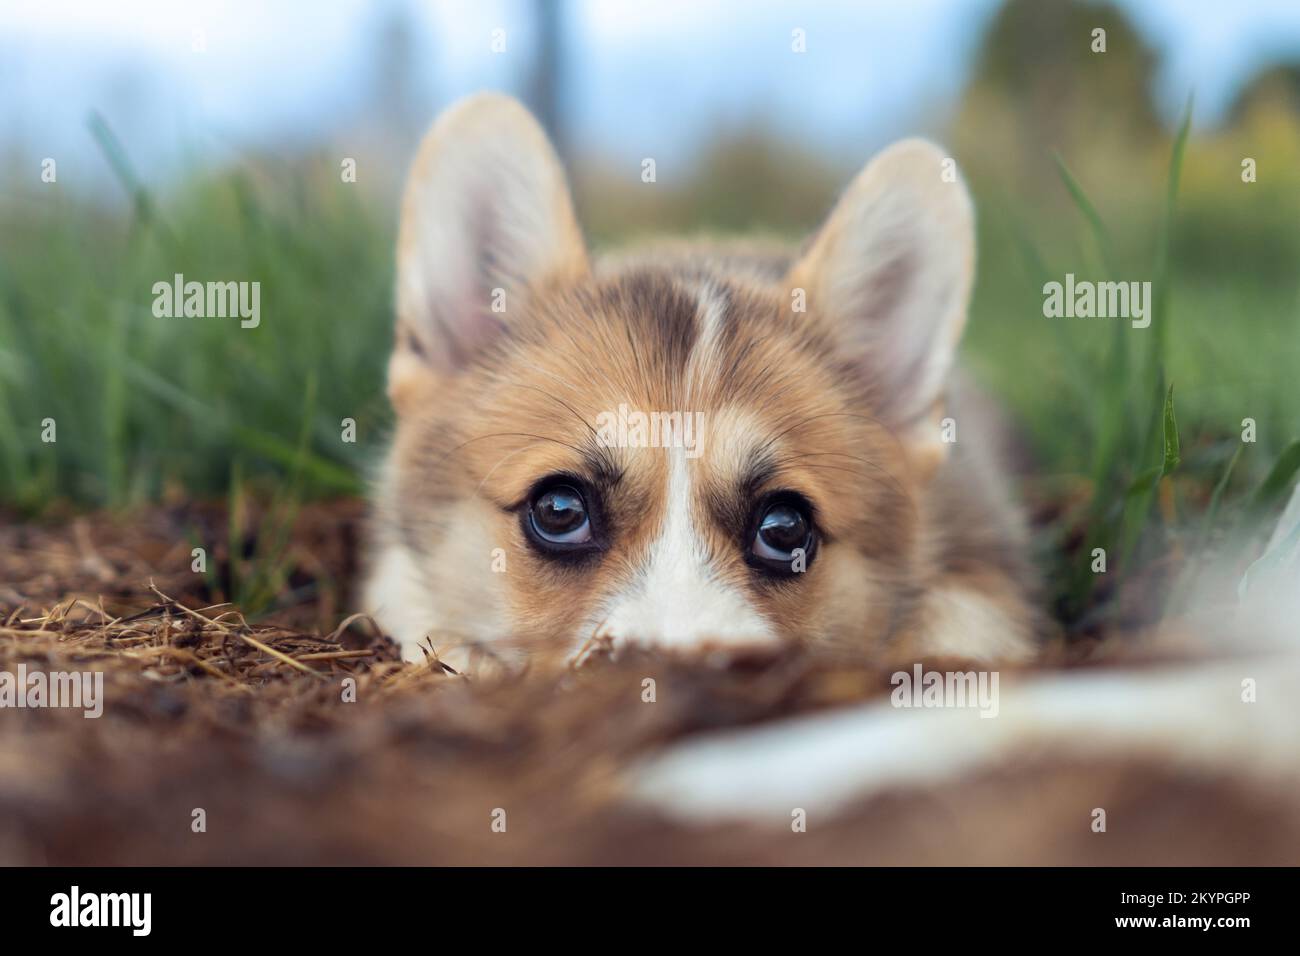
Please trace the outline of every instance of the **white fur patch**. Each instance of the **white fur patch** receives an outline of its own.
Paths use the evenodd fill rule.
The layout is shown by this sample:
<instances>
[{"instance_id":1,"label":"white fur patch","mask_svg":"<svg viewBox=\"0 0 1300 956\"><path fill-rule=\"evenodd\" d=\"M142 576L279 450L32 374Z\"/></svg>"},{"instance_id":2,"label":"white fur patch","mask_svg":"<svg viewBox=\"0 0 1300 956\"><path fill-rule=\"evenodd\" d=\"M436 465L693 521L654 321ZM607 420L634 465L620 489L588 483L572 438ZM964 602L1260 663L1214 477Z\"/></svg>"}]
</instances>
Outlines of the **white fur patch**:
<instances>
[{"instance_id":1,"label":"white fur patch","mask_svg":"<svg viewBox=\"0 0 1300 956\"><path fill-rule=\"evenodd\" d=\"M364 592L364 609L398 642L404 660L419 663L426 659L424 649L432 645L441 660L462 671L469 667L472 645L494 643L508 630L503 613L499 576L493 569L493 559L483 543L489 539L490 507L480 503L457 509L427 556L414 554L395 531L386 530L376 544ZM392 495L391 471L381 479L380 496Z\"/></svg>"},{"instance_id":2,"label":"white fur patch","mask_svg":"<svg viewBox=\"0 0 1300 956\"><path fill-rule=\"evenodd\" d=\"M727 302L725 293L712 283L704 283L697 291L700 321L700 331L696 348L697 354L706 353L714 347L722 328Z\"/></svg>"},{"instance_id":3,"label":"white fur patch","mask_svg":"<svg viewBox=\"0 0 1300 956\"><path fill-rule=\"evenodd\" d=\"M928 597L924 636L918 646L919 653L930 655L951 655L977 661L1025 661L1033 656L1032 636L1024 625L1016 622L999 604L967 588L947 587L935 590Z\"/></svg>"},{"instance_id":4,"label":"white fur patch","mask_svg":"<svg viewBox=\"0 0 1300 956\"><path fill-rule=\"evenodd\" d=\"M426 638L437 617L429 589L422 585L419 569L405 548L398 545L389 545L380 552L368 579L364 603L368 612L399 644L404 660L417 662L423 659L419 646Z\"/></svg>"},{"instance_id":5,"label":"white fur patch","mask_svg":"<svg viewBox=\"0 0 1300 956\"><path fill-rule=\"evenodd\" d=\"M1295 657L1214 663L1135 673L1081 672L1030 680L1003 690L998 719L984 720L972 709L895 709L888 699L831 714L785 720L766 728L713 735L674 747L636 770L631 779L631 797L691 823L742 820L777 826L788 825L791 808L800 807L823 818L871 794L915 786L956 785L962 775L1014 758L1048 754L1059 758L1134 755L1206 770L1293 780L1300 775L1300 743L1294 731L1300 720L1300 662ZM1248 703L1241 699L1241 679L1252 674L1261 679L1259 701Z\"/></svg>"},{"instance_id":6,"label":"white fur patch","mask_svg":"<svg viewBox=\"0 0 1300 956\"><path fill-rule=\"evenodd\" d=\"M671 454L664 523L639 572L624 591L607 603L599 633L611 639L615 651L620 644L684 650L711 647L736 647L769 644L778 638L768 622L755 610L747 596L716 578L709 565L706 549L695 528L691 512L690 462L679 448L662 453Z\"/></svg>"}]
</instances>

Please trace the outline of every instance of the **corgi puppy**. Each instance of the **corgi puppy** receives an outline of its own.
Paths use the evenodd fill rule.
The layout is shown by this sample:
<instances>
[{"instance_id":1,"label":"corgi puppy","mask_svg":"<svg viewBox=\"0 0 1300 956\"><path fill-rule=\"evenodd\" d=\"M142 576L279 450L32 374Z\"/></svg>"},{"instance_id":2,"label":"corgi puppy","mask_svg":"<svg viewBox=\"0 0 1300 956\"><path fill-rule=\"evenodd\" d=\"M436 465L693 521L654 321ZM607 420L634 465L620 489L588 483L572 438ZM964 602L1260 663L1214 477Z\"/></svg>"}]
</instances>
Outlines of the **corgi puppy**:
<instances>
[{"instance_id":1,"label":"corgi puppy","mask_svg":"<svg viewBox=\"0 0 1300 956\"><path fill-rule=\"evenodd\" d=\"M396 413L395 435L375 493L366 608L415 661L431 646L447 662L451 647L520 645L561 651L570 660L627 647L738 653L794 642L824 642L883 656L954 654L976 660L1026 659L1034 652L1036 621L1022 519L1009 500L988 404L954 382L953 361L966 318L974 265L973 211L967 189L936 146L915 139L894 144L865 166L802 252L758 244L668 244L596 259L585 246L558 158L539 125L514 99L489 93L462 100L437 119L418 151L403 199L397 252L396 329L387 389Z\"/></svg>"}]
</instances>

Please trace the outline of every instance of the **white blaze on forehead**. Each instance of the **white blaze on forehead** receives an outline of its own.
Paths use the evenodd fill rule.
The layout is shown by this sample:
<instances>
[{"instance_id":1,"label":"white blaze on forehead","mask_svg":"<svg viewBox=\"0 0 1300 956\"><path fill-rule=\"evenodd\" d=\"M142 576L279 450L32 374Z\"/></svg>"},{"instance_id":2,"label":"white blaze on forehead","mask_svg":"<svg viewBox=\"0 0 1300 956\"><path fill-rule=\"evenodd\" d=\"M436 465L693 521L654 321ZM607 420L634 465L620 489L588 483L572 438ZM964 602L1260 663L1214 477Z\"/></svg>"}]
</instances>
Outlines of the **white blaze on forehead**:
<instances>
[{"instance_id":1,"label":"white blaze on forehead","mask_svg":"<svg viewBox=\"0 0 1300 956\"><path fill-rule=\"evenodd\" d=\"M753 605L747 595L717 577L709 562L708 550L697 529L692 506L691 469L699 466L680 449L663 449L652 452L671 455L662 526L636 576L606 606L608 614L600 633L612 639L614 646L629 644L687 650L712 646L736 647L770 643L778 638L774 630Z\"/></svg>"},{"instance_id":2,"label":"white blaze on forehead","mask_svg":"<svg viewBox=\"0 0 1300 956\"><path fill-rule=\"evenodd\" d=\"M726 292L710 282L705 282L697 292L699 302L700 332L698 339L702 351L714 343L722 327L727 306Z\"/></svg>"},{"instance_id":3,"label":"white blaze on forehead","mask_svg":"<svg viewBox=\"0 0 1300 956\"><path fill-rule=\"evenodd\" d=\"M685 394L689 405L699 394L698 383L702 380L707 381L710 370L715 367L719 337L724 323L728 300L726 291L711 281L704 280L693 288L697 301L697 313L698 333L687 364Z\"/></svg>"}]
</instances>

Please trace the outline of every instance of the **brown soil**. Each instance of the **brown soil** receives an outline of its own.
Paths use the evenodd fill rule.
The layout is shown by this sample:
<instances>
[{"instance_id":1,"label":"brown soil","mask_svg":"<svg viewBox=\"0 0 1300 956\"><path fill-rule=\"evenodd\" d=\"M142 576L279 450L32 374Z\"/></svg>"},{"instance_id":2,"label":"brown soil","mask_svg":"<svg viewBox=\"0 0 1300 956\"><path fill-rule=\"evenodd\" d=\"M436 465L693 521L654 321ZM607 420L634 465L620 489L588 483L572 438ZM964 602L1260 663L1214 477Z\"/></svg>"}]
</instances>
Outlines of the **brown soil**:
<instances>
[{"instance_id":1,"label":"brown soil","mask_svg":"<svg viewBox=\"0 0 1300 956\"><path fill-rule=\"evenodd\" d=\"M1118 761L1085 764L1045 755L951 789L888 793L796 835L788 826L685 828L629 806L620 790L620 772L630 761L687 734L861 700L888 691L888 675L863 664L797 652L717 669L645 656L571 671L547 661L524 673L491 668L474 682L433 665L404 665L367 619L350 617L361 506L346 502L313 506L298 516L287 552L291 573L281 592L292 596L252 621L226 601L258 547L256 531L237 534L232 568L228 517L217 508L164 509L122 517L90 516L57 526L11 524L0 528L0 670L103 670L107 703L99 720L73 710L0 709L0 864L234 864L937 863L1234 864L1294 862L1300 842L1300 810L1294 797L1245 789L1233 781ZM1107 805L1112 832L1100 838L1086 827L1091 806ZM212 575L190 570L196 541L209 548ZM643 678L656 680L656 703L642 701ZM492 830L496 810L506 810L506 832ZM194 832L197 811L202 809L207 831ZM256 514L240 526L265 528Z\"/></svg>"}]
</instances>

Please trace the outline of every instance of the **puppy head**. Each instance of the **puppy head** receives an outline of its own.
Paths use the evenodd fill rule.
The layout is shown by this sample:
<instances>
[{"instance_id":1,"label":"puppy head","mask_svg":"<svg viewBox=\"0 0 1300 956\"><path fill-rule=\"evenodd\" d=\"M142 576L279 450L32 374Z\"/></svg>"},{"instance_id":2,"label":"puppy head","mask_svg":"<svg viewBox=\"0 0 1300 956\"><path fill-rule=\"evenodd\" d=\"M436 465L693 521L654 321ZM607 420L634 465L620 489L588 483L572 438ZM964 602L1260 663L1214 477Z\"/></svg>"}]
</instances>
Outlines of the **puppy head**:
<instances>
[{"instance_id":1,"label":"puppy head","mask_svg":"<svg viewBox=\"0 0 1300 956\"><path fill-rule=\"evenodd\" d=\"M704 251L697 268L652 256L611 271L592 269L559 163L539 126L517 102L495 95L465 100L438 120L419 151L404 201L398 251L398 324L388 383L399 424L378 511L389 541L408 552L409 597L428 612L409 626L542 641L573 653L590 646L735 647L793 639L882 637L919 585L920 491L943 454L937 425L943 387L965 315L972 263L971 211L963 185L941 180L941 155L926 143L902 143L881 154L856 180L800 260L764 281L707 265ZM382 622L399 609L375 607Z\"/></svg>"}]
</instances>

